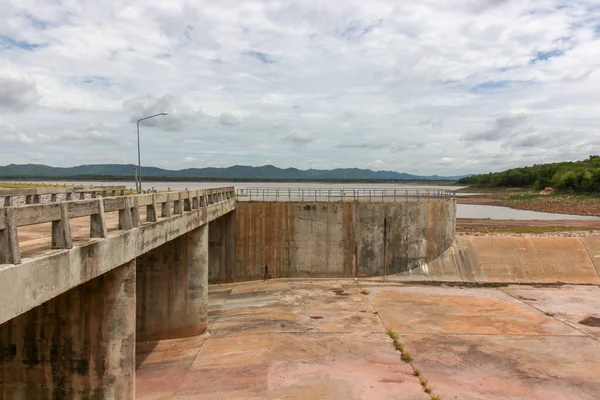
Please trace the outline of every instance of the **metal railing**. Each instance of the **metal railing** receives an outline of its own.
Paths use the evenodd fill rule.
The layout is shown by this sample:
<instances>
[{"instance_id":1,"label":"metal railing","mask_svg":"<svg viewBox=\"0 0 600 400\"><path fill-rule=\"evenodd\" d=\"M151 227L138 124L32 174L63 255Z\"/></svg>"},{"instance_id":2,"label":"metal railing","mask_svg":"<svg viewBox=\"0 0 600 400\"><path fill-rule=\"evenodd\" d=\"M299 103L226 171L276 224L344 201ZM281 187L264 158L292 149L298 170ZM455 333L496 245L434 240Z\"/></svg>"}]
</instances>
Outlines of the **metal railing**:
<instances>
[{"instance_id":1,"label":"metal railing","mask_svg":"<svg viewBox=\"0 0 600 400\"><path fill-rule=\"evenodd\" d=\"M90 238L107 238L106 213L118 211L118 230L128 230L141 226L140 207L146 207L146 222L157 222L159 217L169 218L173 216L226 201L230 199L235 199L235 192L233 187L187 191L157 193L115 197L99 197L99 198L17 206L9 206L0 208L0 263L17 264L21 263L21 256L17 228L21 227L52 222L52 236L51 241L53 249L69 249L73 247L73 241L69 219L90 216Z\"/></svg>"},{"instance_id":2,"label":"metal railing","mask_svg":"<svg viewBox=\"0 0 600 400\"><path fill-rule=\"evenodd\" d=\"M420 202L454 200L456 195L454 190L445 189L389 188L284 188L250 187L252 188L237 189L237 197L239 201L281 201L342 202L346 201L365 202Z\"/></svg>"}]
</instances>

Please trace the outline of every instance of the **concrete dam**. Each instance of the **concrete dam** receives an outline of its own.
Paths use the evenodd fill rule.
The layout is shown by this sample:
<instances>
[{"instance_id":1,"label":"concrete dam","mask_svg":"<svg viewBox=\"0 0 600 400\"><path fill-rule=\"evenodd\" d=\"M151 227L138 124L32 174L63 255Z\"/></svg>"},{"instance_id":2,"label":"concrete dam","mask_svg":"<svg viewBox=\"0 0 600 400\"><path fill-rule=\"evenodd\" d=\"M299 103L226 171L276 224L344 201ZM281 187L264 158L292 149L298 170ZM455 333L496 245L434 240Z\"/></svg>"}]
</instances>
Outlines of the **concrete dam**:
<instances>
[{"instance_id":1,"label":"concrete dam","mask_svg":"<svg viewBox=\"0 0 600 400\"><path fill-rule=\"evenodd\" d=\"M456 237L456 199L452 191L373 189L286 191L259 189L236 193L232 187L224 188L125 196L99 189L74 193L6 193L0 217L0 399L55 399L59 398L136 399L136 351L163 341L195 340L215 328L215 310L209 303L209 291L218 304L223 289L240 282L305 278L373 282L462 282L533 283L537 282L600 283L600 239L540 239ZM138 399L147 390L149 399L161 390L153 377L138 388ZM216 379L213 375L203 376L208 380L194 379L207 398L217 398L209 381ZM235 392L222 398L264 398ZM236 332L234 319L226 324L226 331ZM27 204L17 205L16 198L25 196ZM285 329L285 323L278 320L278 329ZM137 365L150 356L137 357ZM323 318L312 314L307 321Z\"/></svg>"}]
</instances>

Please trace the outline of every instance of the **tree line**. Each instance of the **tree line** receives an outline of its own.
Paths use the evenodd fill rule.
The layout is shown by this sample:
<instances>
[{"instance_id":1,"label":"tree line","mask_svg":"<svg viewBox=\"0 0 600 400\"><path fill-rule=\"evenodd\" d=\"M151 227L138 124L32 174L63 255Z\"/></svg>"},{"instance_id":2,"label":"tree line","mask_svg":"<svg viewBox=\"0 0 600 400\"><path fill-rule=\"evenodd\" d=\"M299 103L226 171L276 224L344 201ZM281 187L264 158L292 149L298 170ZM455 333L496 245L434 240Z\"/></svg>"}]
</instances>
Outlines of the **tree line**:
<instances>
[{"instance_id":1,"label":"tree line","mask_svg":"<svg viewBox=\"0 0 600 400\"><path fill-rule=\"evenodd\" d=\"M587 159L582 161L545 164L538 164L531 166L511 169L501 172L473 175L459 179L457 183L485 187L510 187L529 188L541 190L547 187L567 192L600 194L600 156L592 155Z\"/></svg>"}]
</instances>

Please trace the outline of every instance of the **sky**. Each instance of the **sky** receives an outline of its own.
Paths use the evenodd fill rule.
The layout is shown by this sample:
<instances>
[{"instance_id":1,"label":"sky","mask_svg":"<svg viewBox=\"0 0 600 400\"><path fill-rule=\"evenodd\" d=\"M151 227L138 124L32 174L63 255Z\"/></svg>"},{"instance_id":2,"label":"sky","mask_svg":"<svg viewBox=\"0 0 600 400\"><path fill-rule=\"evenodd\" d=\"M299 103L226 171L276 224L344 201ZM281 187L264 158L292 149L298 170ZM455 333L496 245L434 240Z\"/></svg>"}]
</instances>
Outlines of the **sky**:
<instances>
[{"instance_id":1,"label":"sky","mask_svg":"<svg viewBox=\"0 0 600 400\"><path fill-rule=\"evenodd\" d=\"M284 0L260 1L228 0L210 1L84 0L1 0L0 15L0 165L33 163L60 166L103 163L137 163L136 120L160 112L169 113L140 123L142 165L174 169L242 165L329 169L357 167L429 175L454 175L493 171L538 163L583 159L600 151L600 0L392 0L346 1Z\"/></svg>"}]
</instances>

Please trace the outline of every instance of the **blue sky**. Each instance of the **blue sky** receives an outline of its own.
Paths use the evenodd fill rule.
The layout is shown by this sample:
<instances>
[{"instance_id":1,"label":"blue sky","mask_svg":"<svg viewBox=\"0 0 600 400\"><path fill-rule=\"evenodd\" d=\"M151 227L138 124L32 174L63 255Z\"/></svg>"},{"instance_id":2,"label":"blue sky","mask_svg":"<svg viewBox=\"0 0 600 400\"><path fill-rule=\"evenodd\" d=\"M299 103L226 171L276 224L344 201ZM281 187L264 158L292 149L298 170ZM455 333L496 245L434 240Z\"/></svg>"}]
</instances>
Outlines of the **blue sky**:
<instances>
[{"instance_id":1,"label":"blue sky","mask_svg":"<svg viewBox=\"0 0 600 400\"><path fill-rule=\"evenodd\" d=\"M424 174L450 175L501 170L509 167L561 160L574 160L600 153L600 1L500 0L345 1L285 0L255 1L139 1L43 0L4 0L0 13L0 163L35 163L68 166L90 163L136 163L135 119L167 110L168 115L143 122L141 129L143 164L175 169L190 167L273 164L280 167L315 168L358 167Z\"/></svg>"}]
</instances>

